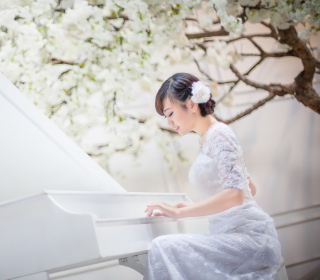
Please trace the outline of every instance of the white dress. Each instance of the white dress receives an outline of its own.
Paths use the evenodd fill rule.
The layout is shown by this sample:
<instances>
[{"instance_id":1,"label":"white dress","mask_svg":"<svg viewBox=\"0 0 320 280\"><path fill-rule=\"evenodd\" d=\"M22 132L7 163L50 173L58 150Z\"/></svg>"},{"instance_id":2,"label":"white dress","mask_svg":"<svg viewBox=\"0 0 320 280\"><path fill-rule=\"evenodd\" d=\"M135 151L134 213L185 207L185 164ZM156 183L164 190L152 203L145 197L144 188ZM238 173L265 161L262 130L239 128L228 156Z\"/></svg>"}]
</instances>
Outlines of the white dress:
<instances>
[{"instance_id":1,"label":"white dress","mask_svg":"<svg viewBox=\"0 0 320 280\"><path fill-rule=\"evenodd\" d=\"M259 279L264 280L273 279L279 267L281 256L281 249L273 219L258 206L252 196L249 186L249 175L246 169L241 147L233 131L225 123L217 122L210 126L200 140L200 149L197 157L189 171L189 180L199 191L204 199L209 197L228 187L232 187L247 190L243 204L235 206L224 211L208 216L210 234L171 234L159 236L152 241L149 251L147 268L143 280L163 279L184 280L188 279L211 280L238 280Z\"/></svg>"}]
</instances>

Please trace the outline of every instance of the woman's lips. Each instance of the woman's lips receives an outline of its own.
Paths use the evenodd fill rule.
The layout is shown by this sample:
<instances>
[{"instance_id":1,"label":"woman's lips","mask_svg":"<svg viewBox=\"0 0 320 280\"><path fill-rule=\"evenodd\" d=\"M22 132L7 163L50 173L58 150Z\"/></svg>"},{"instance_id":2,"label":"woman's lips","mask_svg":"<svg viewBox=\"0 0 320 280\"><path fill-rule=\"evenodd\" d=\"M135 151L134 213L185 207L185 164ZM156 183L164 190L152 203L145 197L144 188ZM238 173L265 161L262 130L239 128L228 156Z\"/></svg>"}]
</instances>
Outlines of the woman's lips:
<instances>
[{"instance_id":1,"label":"woman's lips","mask_svg":"<svg viewBox=\"0 0 320 280\"><path fill-rule=\"evenodd\" d=\"M178 128L175 128L175 131L178 131L180 127L176 127Z\"/></svg>"}]
</instances>

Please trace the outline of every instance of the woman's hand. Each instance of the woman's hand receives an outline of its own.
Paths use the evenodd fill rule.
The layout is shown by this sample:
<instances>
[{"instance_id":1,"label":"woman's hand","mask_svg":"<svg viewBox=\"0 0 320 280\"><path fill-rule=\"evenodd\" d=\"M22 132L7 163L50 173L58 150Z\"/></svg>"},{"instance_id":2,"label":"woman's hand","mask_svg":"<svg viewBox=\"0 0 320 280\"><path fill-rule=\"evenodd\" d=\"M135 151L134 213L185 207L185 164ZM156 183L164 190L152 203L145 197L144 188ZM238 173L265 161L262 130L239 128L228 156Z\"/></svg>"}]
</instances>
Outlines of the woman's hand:
<instances>
[{"instance_id":1,"label":"woman's hand","mask_svg":"<svg viewBox=\"0 0 320 280\"><path fill-rule=\"evenodd\" d=\"M173 206L173 207L180 208L186 207L195 203L192 202L182 201L174 205Z\"/></svg>"},{"instance_id":2,"label":"woman's hand","mask_svg":"<svg viewBox=\"0 0 320 280\"><path fill-rule=\"evenodd\" d=\"M179 203L175 205L176 206L172 206L166 203L162 202L154 202L156 203L151 203L147 205L147 207L144 212L147 212L147 217L153 216L165 216L170 217L178 220L180 211L179 208L187 206L187 205L179 207L177 206L176 205L180 205ZM154 212L154 210L159 210L162 212Z\"/></svg>"}]
</instances>

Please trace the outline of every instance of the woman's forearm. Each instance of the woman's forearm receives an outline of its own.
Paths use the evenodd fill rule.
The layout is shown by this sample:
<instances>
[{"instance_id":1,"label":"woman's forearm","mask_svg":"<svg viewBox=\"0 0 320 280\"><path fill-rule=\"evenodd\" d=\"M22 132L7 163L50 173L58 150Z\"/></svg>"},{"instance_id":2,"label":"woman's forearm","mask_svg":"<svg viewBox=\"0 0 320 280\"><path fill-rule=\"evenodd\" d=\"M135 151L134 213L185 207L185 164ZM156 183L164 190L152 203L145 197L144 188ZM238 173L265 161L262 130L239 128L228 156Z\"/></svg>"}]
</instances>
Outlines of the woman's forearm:
<instances>
[{"instance_id":1,"label":"woman's forearm","mask_svg":"<svg viewBox=\"0 0 320 280\"><path fill-rule=\"evenodd\" d=\"M204 216L213 214L221 212L237 205L241 205L244 199L245 193L244 189L227 188L201 202L195 203L186 207L180 208L178 214L179 218L190 217Z\"/></svg>"}]
</instances>

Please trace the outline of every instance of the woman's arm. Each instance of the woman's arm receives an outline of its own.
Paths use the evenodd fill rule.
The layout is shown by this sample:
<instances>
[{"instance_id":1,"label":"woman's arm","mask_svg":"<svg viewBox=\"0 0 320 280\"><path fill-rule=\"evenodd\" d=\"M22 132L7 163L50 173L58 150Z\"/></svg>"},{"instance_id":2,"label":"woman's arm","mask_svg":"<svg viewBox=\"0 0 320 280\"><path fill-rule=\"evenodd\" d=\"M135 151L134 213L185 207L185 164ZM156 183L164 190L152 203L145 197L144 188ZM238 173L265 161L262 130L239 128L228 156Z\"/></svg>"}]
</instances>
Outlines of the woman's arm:
<instances>
[{"instance_id":1,"label":"woman's arm","mask_svg":"<svg viewBox=\"0 0 320 280\"><path fill-rule=\"evenodd\" d=\"M189 217L205 216L221 212L237 205L242 204L245 195L244 193L244 189L231 188L227 188L212 196L207 199L197 203L192 204L182 208L178 208L167 204L162 202L154 203L148 205L146 211L148 216L152 216L153 211L157 209L163 212L159 214L154 214L157 216L161 215L164 216L168 216L176 219L180 218Z\"/></svg>"},{"instance_id":2,"label":"woman's arm","mask_svg":"<svg viewBox=\"0 0 320 280\"><path fill-rule=\"evenodd\" d=\"M256 186L252 180L250 176L249 178L249 186L251 190L252 195L254 196L256 194L257 190Z\"/></svg>"}]
</instances>

